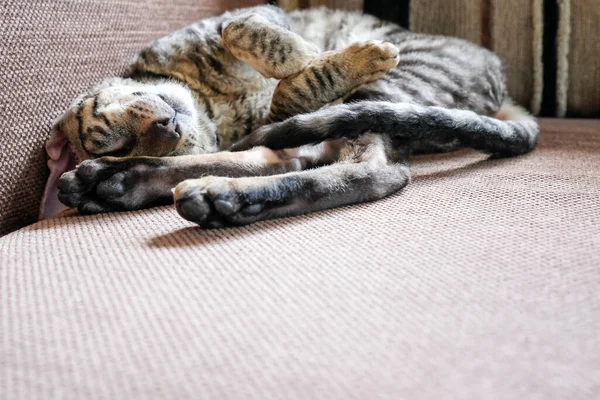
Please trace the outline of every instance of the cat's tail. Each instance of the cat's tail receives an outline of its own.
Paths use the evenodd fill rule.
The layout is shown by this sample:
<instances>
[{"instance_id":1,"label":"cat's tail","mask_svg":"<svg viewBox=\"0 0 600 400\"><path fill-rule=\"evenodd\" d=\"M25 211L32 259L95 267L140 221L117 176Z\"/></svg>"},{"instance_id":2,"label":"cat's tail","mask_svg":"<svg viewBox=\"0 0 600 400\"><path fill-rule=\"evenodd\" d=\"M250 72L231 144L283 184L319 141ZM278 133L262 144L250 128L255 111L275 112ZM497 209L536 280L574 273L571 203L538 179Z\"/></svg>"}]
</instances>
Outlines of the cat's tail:
<instances>
[{"instance_id":1,"label":"cat's tail","mask_svg":"<svg viewBox=\"0 0 600 400\"><path fill-rule=\"evenodd\" d=\"M395 139L409 142L424 139L446 141L450 139L457 139L465 146L497 156L513 156L527 153L535 147L539 129L536 119L521 108L509 101L505 102L494 118L480 115L470 111L437 107L430 107L407 103L398 103L375 101L366 101L355 103L337 105L308 114L299 115L281 122L264 126L232 146L231 151L244 150L254 146L261 145L274 149L291 148L337 138L353 138L367 132L374 132L386 134Z\"/></svg>"}]
</instances>

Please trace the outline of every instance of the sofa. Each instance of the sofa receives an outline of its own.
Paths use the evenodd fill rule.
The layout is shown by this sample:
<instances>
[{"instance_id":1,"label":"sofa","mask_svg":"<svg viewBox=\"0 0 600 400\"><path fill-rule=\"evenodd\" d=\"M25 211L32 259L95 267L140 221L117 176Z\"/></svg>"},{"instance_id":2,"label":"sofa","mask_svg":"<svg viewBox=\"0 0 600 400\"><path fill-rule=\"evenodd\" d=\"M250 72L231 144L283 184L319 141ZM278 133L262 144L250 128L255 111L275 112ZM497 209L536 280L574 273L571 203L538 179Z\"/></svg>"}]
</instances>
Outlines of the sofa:
<instances>
[{"instance_id":1,"label":"sofa","mask_svg":"<svg viewBox=\"0 0 600 400\"><path fill-rule=\"evenodd\" d=\"M5 0L0 7L0 111L0 334L0 399L205 398L230 399L377 399L597 399L600 395L600 139L600 107L589 107L595 92L583 103L569 87L581 87L578 82L560 80L561 52L525 63L517 58L539 51L536 23L541 1L533 1L521 35L518 27L502 28L503 17L490 26L511 33L510 40L523 45L505 56L513 86L531 85L517 93L518 100L536 112L544 113L538 149L518 158L492 159L471 150L413 157L413 182L402 191L380 201L235 228L204 230L180 218L172 206L139 211L82 216L73 211L36 223L37 210L47 174L43 147L52 123L77 93L108 75L122 73L131 57L147 42L202 17L259 1L211 0L137 1ZM428 14L421 0L406 1L413 29L466 36L490 45L489 38L465 29L463 20L448 15L482 16L479 8L466 15L456 12L477 2L448 1L448 13ZM547 68L555 70L551 101L538 85L550 76ZM567 58L577 53L572 36ZM549 118L556 115L590 117L585 119ZM499 47L505 35L498 34L492 44ZM291 2L287 7L308 6L309 2ZM561 18L554 14L557 36ZM600 84L587 76L589 87ZM354 1L352 7L373 7ZM583 11L569 7L569 16Z\"/></svg>"}]
</instances>

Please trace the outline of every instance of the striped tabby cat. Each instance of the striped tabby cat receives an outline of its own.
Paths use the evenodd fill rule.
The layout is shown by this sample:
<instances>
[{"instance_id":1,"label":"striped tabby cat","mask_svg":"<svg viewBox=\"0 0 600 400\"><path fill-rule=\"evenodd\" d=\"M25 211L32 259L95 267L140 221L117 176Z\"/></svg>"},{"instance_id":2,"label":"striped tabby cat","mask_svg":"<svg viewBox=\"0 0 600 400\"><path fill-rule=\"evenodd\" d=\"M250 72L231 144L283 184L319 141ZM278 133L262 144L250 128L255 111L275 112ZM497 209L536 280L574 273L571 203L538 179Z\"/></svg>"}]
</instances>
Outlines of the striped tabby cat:
<instances>
[{"instance_id":1,"label":"striped tabby cat","mask_svg":"<svg viewBox=\"0 0 600 400\"><path fill-rule=\"evenodd\" d=\"M402 189L411 180L406 157L412 152L449 151L464 145L496 156L516 156L533 150L539 128L535 120L519 108L512 106L507 96L502 64L492 52L455 38L417 34L371 16L321 8L287 14L271 5L233 11L198 22L152 43L137 56L126 79L111 78L79 97L58 121L47 147L52 173L47 187L49 200L57 183L59 200L85 214L136 209L175 202L179 215L204 227L236 225L378 199ZM69 154L81 163L77 168L58 177L70 165Z\"/></svg>"}]
</instances>

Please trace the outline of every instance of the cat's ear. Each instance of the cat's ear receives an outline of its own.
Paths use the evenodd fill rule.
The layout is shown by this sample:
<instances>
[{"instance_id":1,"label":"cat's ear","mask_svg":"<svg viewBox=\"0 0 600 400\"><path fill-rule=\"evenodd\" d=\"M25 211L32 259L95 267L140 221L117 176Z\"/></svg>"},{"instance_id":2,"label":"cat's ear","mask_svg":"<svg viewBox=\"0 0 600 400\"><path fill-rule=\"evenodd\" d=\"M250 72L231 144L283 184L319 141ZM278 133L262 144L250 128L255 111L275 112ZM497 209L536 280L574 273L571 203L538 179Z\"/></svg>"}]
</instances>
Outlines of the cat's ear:
<instances>
[{"instance_id":1,"label":"cat's ear","mask_svg":"<svg viewBox=\"0 0 600 400\"><path fill-rule=\"evenodd\" d=\"M47 163L50 173L46 184L39 211L39 219L45 219L55 215L67 209L58 199L58 188L57 186L58 180L63 173L75 168L76 162L76 158L62 127L62 120L59 120L54 126L50 136L45 145L45 149L47 154Z\"/></svg>"}]
</instances>

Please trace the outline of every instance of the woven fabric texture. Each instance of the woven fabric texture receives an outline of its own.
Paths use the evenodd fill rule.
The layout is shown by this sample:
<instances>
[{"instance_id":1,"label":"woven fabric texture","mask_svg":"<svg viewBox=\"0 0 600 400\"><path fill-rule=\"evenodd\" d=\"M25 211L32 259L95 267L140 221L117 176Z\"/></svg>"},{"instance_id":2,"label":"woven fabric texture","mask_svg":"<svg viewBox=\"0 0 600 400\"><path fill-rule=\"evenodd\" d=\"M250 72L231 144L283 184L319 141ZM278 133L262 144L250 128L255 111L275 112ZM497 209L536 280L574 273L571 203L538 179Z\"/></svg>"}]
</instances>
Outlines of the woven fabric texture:
<instances>
[{"instance_id":1,"label":"woven fabric texture","mask_svg":"<svg viewBox=\"0 0 600 400\"><path fill-rule=\"evenodd\" d=\"M600 117L600 41L596 39L600 34L600 3L596 0L560 0L561 8L564 15L560 22L562 27L559 39L559 48L563 53L559 54L559 58L566 58L568 62L563 75L558 77L564 81L564 86L568 88L566 92L557 91L557 95L566 97L565 105L567 115ZM568 46L560 46L563 41L567 42Z\"/></svg>"},{"instance_id":2,"label":"woven fabric texture","mask_svg":"<svg viewBox=\"0 0 600 400\"><path fill-rule=\"evenodd\" d=\"M0 239L0 396L9 399L213 398L218 399L483 399L597 399L600 392L600 146L599 121L545 121L540 146L534 153L515 159L490 160L470 151L414 159L415 181L402 192L378 202L232 229L203 231L180 218L171 207L135 212L83 217L65 216L36 223Z\"/></svg>"},{"instance_id":3,"label":"woven fabric texture","mask_svg":"<svg viewBox=\"0 0 600 400\"><path fill-rule=\"evenodd\" d=\"M543 79L542 59L543 55L543 0L506 0L500 1L478 0L410 0L410 27L413 31L454 36L466 39L495 51L501 58L506 66L509 92L516 101L536 114L540 111L542 101Z\"/></svg>"},{"instance_id":4,"label":"woven fabric texture","mask_svg":"<svg viewBox=\"0 0 600 400\"><path fill-rule=\"evenodd\" d=\"M0 235L35 221L47 174L43 144L49 134L52 123L79 93L106 77L121 74L136 52L148 42L203 17L216 14L225 9L260 3L255 0L238 1L230 0L152 0L142 1L132 0L86 1L72 0L2 0L0 4L0 126Z\"/></svg>"},{"instance_id":5,"label":"woven fabric texture","mask_svg":"<svg viewBox=\"0 0 600 400\"><path fill-rule=\"evenodd\" d=\"M600 9L598 0L559 0L553 1L527 0L402 0L401 4L410 9L410 28L415 31L456 36L469 40L494 50L506 64L509 90L513 98L536 114L540 112L543 101L548 103L544 115L552 115L560 117L600 117L600 41L593 39L600 35ZM381 2L381 16L385 17L386 2Z\"/></svg>"}]
</instances>

